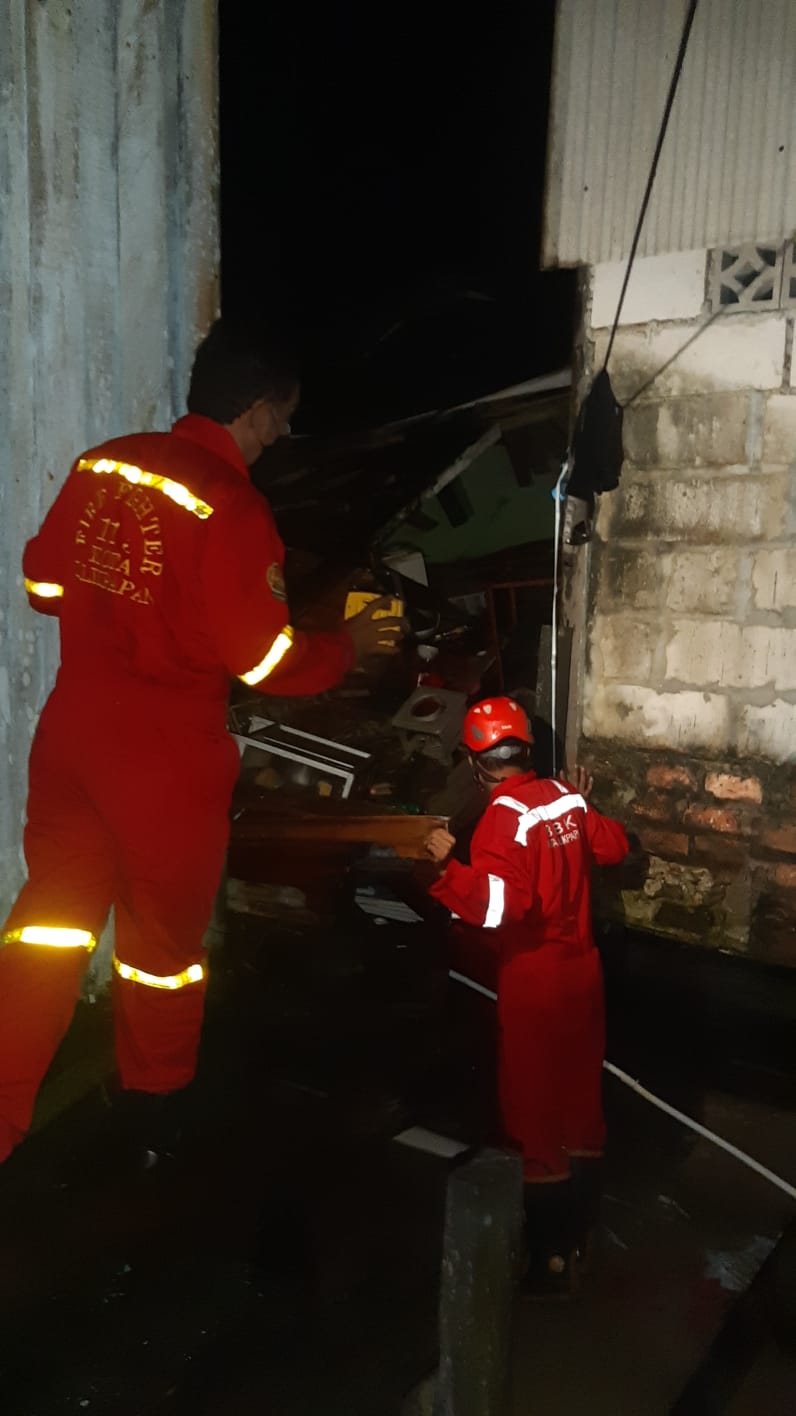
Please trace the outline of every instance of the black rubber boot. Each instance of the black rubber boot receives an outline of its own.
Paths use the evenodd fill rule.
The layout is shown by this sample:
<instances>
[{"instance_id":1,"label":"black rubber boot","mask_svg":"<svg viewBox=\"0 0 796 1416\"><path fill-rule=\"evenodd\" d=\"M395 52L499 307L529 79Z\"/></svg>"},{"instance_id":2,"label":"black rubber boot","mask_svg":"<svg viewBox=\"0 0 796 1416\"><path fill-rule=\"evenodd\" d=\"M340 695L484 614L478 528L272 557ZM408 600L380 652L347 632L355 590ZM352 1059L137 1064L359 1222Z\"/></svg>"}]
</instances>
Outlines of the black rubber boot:
<instances>
[{"instance_id":1,"label":"black rubber boot","mask_svg":"<svg viewBox=\"0 0 796 1416\"><path fill-rule=\"evenodd\" d=\"M118 1139L128 1166L134 1170L149 1171L174 1161L181 1142L189 1088L163 1095L130 1090L121 1090L115 1098L114 1107Z\"/></svg>"},{"instance_id":2,"label":"black rubber boot","mask_svg":"<svg viewBox=\"0 0 796 1416\"><path fill-rule=\"evenodd\" d=\"M574 1239L574 1190L570 1180L525 1185L524 1193L528 1262L526 1274L520 1285L521 1296L526 1300L541 1299L563 1300L572 1297L577 1285L576 1253Z\"/></svg>"},{"instance_id":3,"label":"black rubber boot","mask_svg":"<svg viewBox=\"0 0 796 1416\"><path fill-rule=\"evenodd\" d=\"M595 1242L604 1182L604 1162L602 1157L571 1157L571 1171L573 1190L573 1235L580 1274L588 1274L593 1270L595 1255Z\"/></svg>"}]
</instances>

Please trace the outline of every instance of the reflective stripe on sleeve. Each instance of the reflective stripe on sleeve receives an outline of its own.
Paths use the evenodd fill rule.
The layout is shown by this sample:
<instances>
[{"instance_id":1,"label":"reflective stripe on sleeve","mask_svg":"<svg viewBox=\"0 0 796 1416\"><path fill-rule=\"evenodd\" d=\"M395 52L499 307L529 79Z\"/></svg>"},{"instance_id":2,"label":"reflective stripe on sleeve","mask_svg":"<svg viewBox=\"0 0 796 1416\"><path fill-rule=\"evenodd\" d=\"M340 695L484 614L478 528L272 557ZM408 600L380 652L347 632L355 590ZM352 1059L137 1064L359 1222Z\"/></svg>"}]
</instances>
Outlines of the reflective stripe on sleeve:
<instances>
[{"instance_id":1,"label":"reflective stripe on sleeve","mask_svg":"<svg viewBox=\"0 0 796 1416\"><path fill-rule=\"evenodd\" d=\"M490 873L488 877L489 887L489 899L484 924L484 928L497 928L502 922L504 913L505 895L505 883L503 879Z\"/></svg>"},{"instance_id":2,"label":"reflective stripe on sleeve","mask_svg":"<svg viewBox=\"0 0 796 1416\"><path fill-rule=\"evenodd\" d=\"M270 675L285 656L293 644L294 636L294 629L288 624L274 640L264 658L250 670L240 675L240 679L248 685L256 685Z\"/></svg>"},{"instance_id":3,"label":"reflective stripe on sleeve","mask_svg":"<svg viewBox=\"0 0 796 1416\"><path fill-rule=\"evenodd\" d=\"M174 991L193 983L200 982L204 976L204 970L202 965L198 963L192 965L175 975L158 976L136 968L121 961L114 954L113 967L122 979L148 987Z\"/></svg>"},{"instance_id":4,"label":"reflective stripe on sleeve","mask_svg":"<svg viewBox=\"0 0 796 1416\"><path fill-rule=\"evenodd\" d=\"M43 599L54 599L61 598L64 594L64 587L60 584L49 582L38 582L25 577L24 582L25 588L28 593Z\"/></svg>"},{"instance_id":5,"label":"reflective stripe on sleeve","mask_svg":"<svg viewBox=\"0 0 796 1416\"><path fill-rule=\"evenodd\" d=\"M91 952L97 944L96 937L89 931L79 929L34 925L29 925L24 927L4 932L2 938L4 943L20 942L25 944L61 948L74 948L81 947Z\"/></svg>"}]
</instances>

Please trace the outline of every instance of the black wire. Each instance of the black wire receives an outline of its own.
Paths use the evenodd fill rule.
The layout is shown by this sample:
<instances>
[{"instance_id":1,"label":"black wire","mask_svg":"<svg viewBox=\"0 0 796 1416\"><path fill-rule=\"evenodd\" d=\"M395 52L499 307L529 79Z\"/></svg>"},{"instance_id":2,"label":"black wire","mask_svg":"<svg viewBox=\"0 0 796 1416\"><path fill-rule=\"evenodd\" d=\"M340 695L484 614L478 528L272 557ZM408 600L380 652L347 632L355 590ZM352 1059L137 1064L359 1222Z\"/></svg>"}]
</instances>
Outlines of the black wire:
<instances>
[{"instance_id":1,"label":"black wire","mask_svg":"<svg viewBox=\"0 0 796 1416\"><path fill-rule=\"evenodd\" d=\"M691 345L719 318L725 314L730 307L720 305L694 332L653 374L649 376L621 406L625 409L629 407L654 384L657 379L670 368Z\"/></svg>"},{"instance_id":2,"label":"black wire","mask_svg":"<svg viewBox=\"0 0 796 1416\"><path fill-rule=\"evenodd\" d=\"M675 363L678 358L718 319L731 313L733 306L720 304L713 312L675 352L651 375L647 378L621 406L626 409L651 387L654 382ZM783 257L787 239L779 250L779 256Z\"/></svg>"},{"instance_id":3,"label":"black wire","mask_svg":"<svg viewBox=\"0 0 796 1416\"><path fill-rule=\"evenodd\" d=\"M685 57L698 0L690 0L689 8L686 18L662 120L643 199L629 255L623 283L603 367L607 368L619 322L643 224L646 214L675 96Z\"/></svg>"}]
</instances>

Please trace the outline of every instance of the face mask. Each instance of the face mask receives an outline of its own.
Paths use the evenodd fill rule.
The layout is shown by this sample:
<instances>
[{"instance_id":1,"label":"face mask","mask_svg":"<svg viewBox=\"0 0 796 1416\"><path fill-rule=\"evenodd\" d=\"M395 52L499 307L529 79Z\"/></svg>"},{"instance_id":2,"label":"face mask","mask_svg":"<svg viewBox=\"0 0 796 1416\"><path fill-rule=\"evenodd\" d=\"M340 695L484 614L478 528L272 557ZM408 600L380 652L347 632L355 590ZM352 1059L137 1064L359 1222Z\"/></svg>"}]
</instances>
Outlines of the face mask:
<instances>
[{"instance_id":1,"label":"face mask","mask_svg":"<svg viewBox=\"0 0 796 1416\"><path fill-rule=\"evenodd\" d=\"M489 772L484 764L475 755L471 755L469 759L474 779L479 786L490 787L500 782L502 778ZM507 746L503 750L498 746L493 752L493 756L503 757L507 764L512 763L524 771L528 764L522 761L513 748Z\"/></svg>"}]
</instances>

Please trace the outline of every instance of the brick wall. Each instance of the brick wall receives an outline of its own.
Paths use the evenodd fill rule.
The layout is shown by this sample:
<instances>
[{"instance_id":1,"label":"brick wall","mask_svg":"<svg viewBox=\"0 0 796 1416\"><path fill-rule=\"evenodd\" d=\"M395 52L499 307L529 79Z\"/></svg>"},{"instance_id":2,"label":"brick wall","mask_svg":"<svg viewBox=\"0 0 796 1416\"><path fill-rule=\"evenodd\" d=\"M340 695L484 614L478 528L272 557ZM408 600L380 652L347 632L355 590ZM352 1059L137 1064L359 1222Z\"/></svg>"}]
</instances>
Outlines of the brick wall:
<instances>
[{"instance_id":1,"label":"brick wall","mask_svg":"<svg viewBox=\"0 0 796 1416\"><path fill-rule=\"evenodd\" d=\"M791 387L792 315L729 315L720 318L626 412L626 462L619 491L602 498L591 555L587 661L582 710L581 757L595 768L597 802L626 821L650 856L647 877L603 896L603 907L634 924L698 943L744 950L796 966L796 502L796 385ZM696 330L697 320L620 329L611 368L615 391L623 402ZM598 367L606 332L591 331L587 349Z\"/></svg>"},{"instance_id":2,"label":"brick wall","mask_svg":"<svg viewBox=\"0 0 796 1416\"><path fill-rule=\"evenodd\" d=\"M644 866L616 876L608 871L597 892L600 914L690 942L735 950L749 950L769 962L796 964L796 785L781 768L763 760L700 757L696 753L656 752L594 739L583 745L596 774L595 804L624 821L645 852Z\"/></svg>"}]
</instances>

